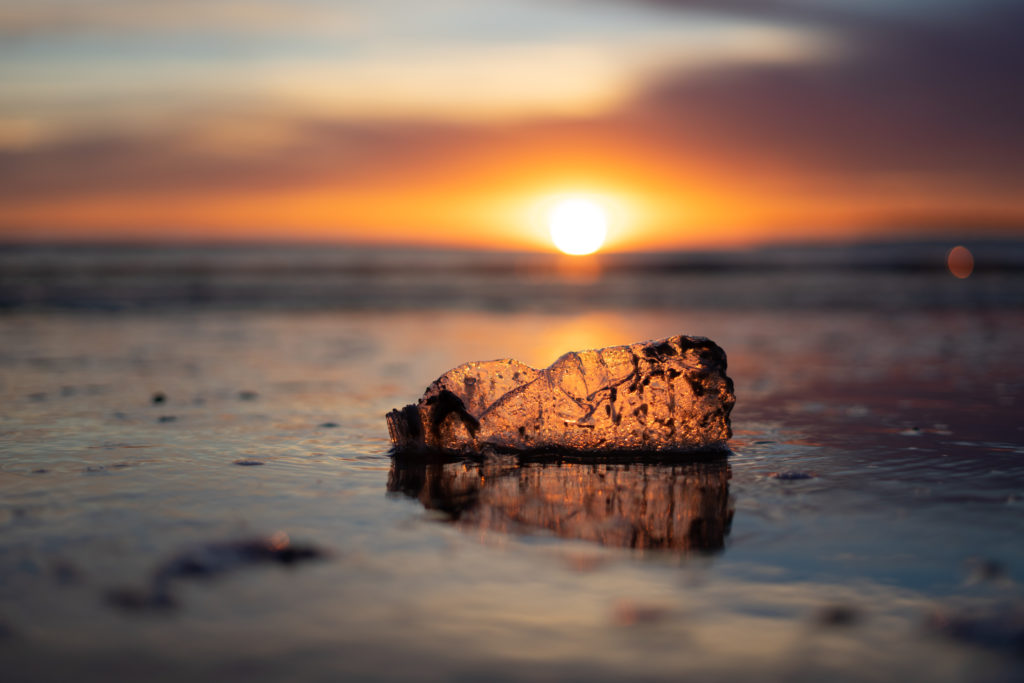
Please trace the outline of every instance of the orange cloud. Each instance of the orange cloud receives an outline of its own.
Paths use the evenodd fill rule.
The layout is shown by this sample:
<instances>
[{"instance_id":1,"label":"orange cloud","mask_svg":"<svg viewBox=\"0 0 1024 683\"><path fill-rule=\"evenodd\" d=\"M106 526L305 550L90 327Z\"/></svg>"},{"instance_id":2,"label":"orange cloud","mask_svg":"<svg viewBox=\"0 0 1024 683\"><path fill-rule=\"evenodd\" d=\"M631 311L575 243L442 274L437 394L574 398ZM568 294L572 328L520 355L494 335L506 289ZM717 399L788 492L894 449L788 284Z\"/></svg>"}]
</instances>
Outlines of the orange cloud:
<instances>
[{"instance_id":1,"label":"orange cloud","mask_svg":"<svg viewBox=\"0 0 1024 683\"><path fill-rule=\"evenodd\" d=\"M235 240L326 240L528 249L548 248L537 206L553 194L572 191L602 194L616 210L608 247L634 249L742 244L781 239L820 239L972 229L1017 232L1024 223L1024 199L1019 186L1024 156L1024 100L1014 86L1024 55L1014 30L1022 11L1005 8L979 10L966 31L960 23L838 22L832 28L846 35L848 49L842 60L728 62L697 73L687 66L635 85L634 94L582 114L511 120L443 120L413 116L389 119L285 116L264 107L232 119L203 118L180 125L72 137L0 150L0 239Z\"/></svg>"}]
</instances>

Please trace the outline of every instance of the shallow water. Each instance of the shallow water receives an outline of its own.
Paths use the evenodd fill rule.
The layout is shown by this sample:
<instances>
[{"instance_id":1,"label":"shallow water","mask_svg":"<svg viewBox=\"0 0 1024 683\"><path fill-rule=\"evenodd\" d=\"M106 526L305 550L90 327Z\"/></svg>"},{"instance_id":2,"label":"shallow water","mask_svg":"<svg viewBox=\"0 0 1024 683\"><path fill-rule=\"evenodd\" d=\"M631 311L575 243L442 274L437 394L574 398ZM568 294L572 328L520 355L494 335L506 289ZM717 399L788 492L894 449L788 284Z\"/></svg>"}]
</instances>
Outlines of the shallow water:
<instances>
[{"instance_id":1,"label":"shallow water","mask_svg":"<svg viewBox=\"0 0 1024 683\"><path fill-rule=\"evenodd\" d=\"M951 307L883 315L867 310L588 310L576 313L455 311L315 311L11 312L0 318L0 491L0 666L16 680L106 680L115 675L161 680L399 679L590 680L652 679L758 680L1019 680L1024 671L1024 438L1019 413L1024 394L1024 311ZM542 368L566 350L632 342L679 333L708 335L727 350L737 395L731 456L723 461L621 463L548 460L417 464L391 461L383 413L417 398L430 380L462 361L512 356ZM228 561L207 577L182 574L171 583L174 605L128 604L111 596L146 593L160 567L218 544L284 536L325 556L296 563Z\"/></svg>"}]
</instances>

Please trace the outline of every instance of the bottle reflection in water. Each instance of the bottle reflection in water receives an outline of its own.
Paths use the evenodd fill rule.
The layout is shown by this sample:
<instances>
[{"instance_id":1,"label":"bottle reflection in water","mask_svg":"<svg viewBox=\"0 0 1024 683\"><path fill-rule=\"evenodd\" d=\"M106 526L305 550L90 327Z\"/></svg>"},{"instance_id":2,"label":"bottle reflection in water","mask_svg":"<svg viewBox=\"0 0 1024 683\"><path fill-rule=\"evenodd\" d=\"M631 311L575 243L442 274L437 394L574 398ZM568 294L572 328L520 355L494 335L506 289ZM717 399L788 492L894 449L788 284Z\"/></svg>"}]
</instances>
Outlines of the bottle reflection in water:
<instances>
[{"instance_id":1,"label":"bottle reflection in water","mask_svg":"<svg viewBox=\"0 0 1024 683\"><path fill-rule=\"evenodd\" d=\"M426 509L444 512L455 525L469 529L507 533L527 533L545 529L562 538L594 541L609 546L680 551L714 551L722 549L734 512L728 486L731 471L725 458L688 463L531 460L508 457L487 458L483 461L450 461L396 456L389 475L388 490L418 499Z\"/></svg>"}]
</instances>

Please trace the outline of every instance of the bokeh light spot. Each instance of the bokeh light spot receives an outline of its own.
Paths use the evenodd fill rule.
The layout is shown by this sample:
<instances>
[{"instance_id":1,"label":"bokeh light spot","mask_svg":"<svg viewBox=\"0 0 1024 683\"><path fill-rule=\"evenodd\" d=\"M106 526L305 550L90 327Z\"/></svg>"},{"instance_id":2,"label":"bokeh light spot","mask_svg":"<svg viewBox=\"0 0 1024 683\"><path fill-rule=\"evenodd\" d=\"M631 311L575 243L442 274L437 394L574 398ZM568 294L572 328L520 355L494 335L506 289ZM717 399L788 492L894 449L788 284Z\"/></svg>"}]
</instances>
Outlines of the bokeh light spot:
<instances>
[{"instance_id":1,"label":"bokeh light spot","mask_svg":"<svg viewBox=\"0 0 1024 683\"><path fill-rule=\"evenodd\" d=\"M959 245L952 248L947 255L947 266L952 275L960 279L966 279L971 275L974 269L974 259L970 250L963 246Z\"/></svg>"}]
</instances>

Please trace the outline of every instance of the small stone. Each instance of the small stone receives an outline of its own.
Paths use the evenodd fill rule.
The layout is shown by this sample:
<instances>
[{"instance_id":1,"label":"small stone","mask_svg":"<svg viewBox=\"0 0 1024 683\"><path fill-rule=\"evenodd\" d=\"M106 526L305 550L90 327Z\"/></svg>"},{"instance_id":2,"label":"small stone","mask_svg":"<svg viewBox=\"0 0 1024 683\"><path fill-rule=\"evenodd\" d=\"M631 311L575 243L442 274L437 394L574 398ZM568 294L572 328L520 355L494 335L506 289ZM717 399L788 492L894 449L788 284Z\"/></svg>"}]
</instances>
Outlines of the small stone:
<instances>
[{"instance_id":1,"label":"small stone","mask_svg":"<svg viewBox=\"0 0 1024 683\"><path fill-rule=\"evenodd\" d=\"M166 395L162 392L156 392L152 395L151 400L152 404L161 404L165 403L167 399Z\"/></svg>"},{"instance_id":2,"label":"small stone","mask_svg":"<svg viewBox=\"0 0 1024 683\"><path fill-rule=\"evenodd\" d=\"M964 562L967 575L966 585L975 585L985 583L1003 584L1008 586L1012 585L1013 581L1004 565L997 560L973 557Z\"/></svg>"},{"instance_id":3,"label":"small stone","mask_svg":"<svg viewBox=\"0 0 1024 683\"><path fill-rule=\"evenodd\" d=\"M1008 602L997 606L981 606L957 610L941 609L931 613L926 625L935 633L957 640L986 648L1024 655L1024 607L1019 603Z\"/></svg>"},{"instance_id":4,"label":"small stone","mask_svg":"<svg viewBox=\"0 0 1024 683\"><path fill-rule=\"evenodd\" d=\"M317 546L292 542L286 533L278 532L269 536L203 544L182 552L156 567L147 587L122 587L107 592L106 599L111 606L128 612L149 613L167 612L178 606L179 602L175 595L177 586L181 581L210 579L251 566L275 564L291 567L310 560L323 559L330 556L328 552Z\"/></svg>"},{"instance_id":5,"label":"small stone","mask_svg":"<svg viewBox=\"0 0 1024 683\"><path fill-rule=\"evenodd\" d=\"M641 624L653 624L664 620L670 615L670 611L662 605L656 604L645 604L625 599L616 602L613 612L613 623L620 626L633 626Z\"/></svg>"},{"instance_id":6,"label":"small stone","mask_svg":"<svg viewBox=\"0 0 1024 683\"><path fill-rule=\"evenodd\" d=\"M602 349L567 353L542 371L511 359L468 363L450 370L430 385L419 402L386 415L392 442L399 451L420 450L478 454L486 449L514 452L561 450L587 453L724 451L731 434L729 416L735 401L732 380L726 376L726 353L707 338L678 336L665 339Z\"/></svg>"},{"instance_id":7,"label":"small stone","mask_svg":"<svg viewBox=\"0 0 1024 683\"><path fill-rule=\"evenodd\" d=\"M262 461L246 459L241 459L233 462L233 464L240 466L261 466L264 464Z\"/></svg>"},{"instance_id":8,"label":"small stone","mask_svg":"<svg viewBox=\"0 0 1024 683\"><path fill-rule=\"evenodd\" d=\"M860 611L851 606L842 604L835 604L825 606L819 609L815 615L814 621L820 625L841 627L853 625L859 621L861 617Z\"/></svg>"},{"instance_id":9,"label":"small stone","mask_svg":"<svg viewBox=\"0 0 1024 683\"><path fill-rule=\"evenodd\" d=\"M767 475L767 478L774 479L781 481L794 481L805 480L815 478L816 475L814 473L798 471L785 471L781 472L772 472Z\"/></svg>"},{"instance_id":10,"label":"small stone","mask_svg":"<svg viewBox=\"0 0 1024 683\"><path fill-rule=\"evenodd\" d=\"M177 606L175 599L169 594L165 592L150 592L146 590L127 587L121 587L108 590L105 595L106 602L113 607L126 611L139 612L169 611Z\"/></svg>"},{"instance_id":11,"label":"small stone","mask_svg":"<svg viewBox=\"0 0 1024 683\"><path fill-rule=\"evenodd\" d=\"M62 585L73 585L81 583L82 579L82 572L71 562L64 560L59 560L51 566L51 573L56 582Z\"/></svg>"},{"instance_id":12,"label":"small stone","mask_svg":"<svg viewBox=\"0 0 1024 683\"><path fill-rule=\"evenodd\" d=\"M6 622L0 621L0 641L16 638L17 634L16 630Z\"/></svg>"}]
</instances>

